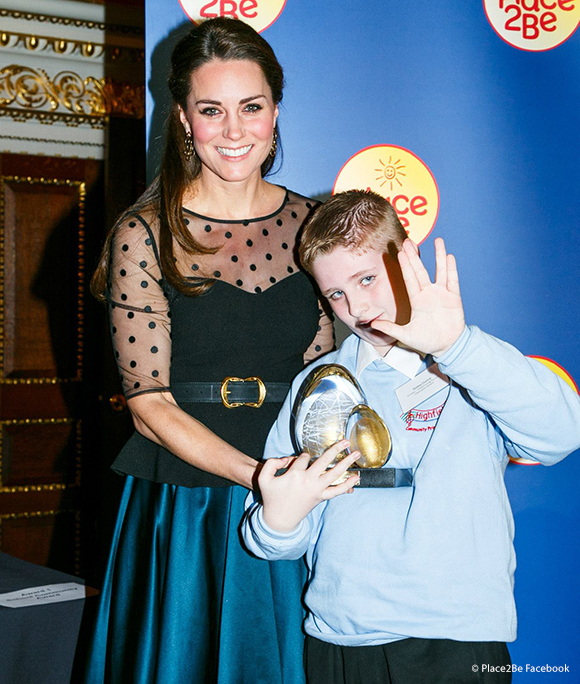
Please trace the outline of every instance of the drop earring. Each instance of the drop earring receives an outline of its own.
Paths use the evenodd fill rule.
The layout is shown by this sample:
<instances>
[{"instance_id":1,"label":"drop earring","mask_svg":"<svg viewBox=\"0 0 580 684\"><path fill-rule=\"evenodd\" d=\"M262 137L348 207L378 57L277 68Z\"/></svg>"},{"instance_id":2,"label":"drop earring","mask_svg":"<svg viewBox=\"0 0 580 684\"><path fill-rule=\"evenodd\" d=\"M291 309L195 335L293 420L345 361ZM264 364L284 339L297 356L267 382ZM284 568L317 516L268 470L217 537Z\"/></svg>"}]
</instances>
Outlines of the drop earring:
<instances>
[{"instance_id":1,"label":"drop earring","mask_svg":"<svg viewBox=\"0 0 580 684\"><path fill-rule=\"evenodd\" d=\"M278 135L277 128L274 128L271 148L269 154L270 157L274 158L276 154L278 146Z\"/></svg>"},{"instance_id":2,"label":"drop earring","mask_svg":"<svg viewBox=\"0 0 580 684\"><path fill-rule=\"evenodd\" d=\"M193 138L191 132L187 132L185 136L184 145L184 157L188 162L196 155Z\"/></svg>"}]
</instances>

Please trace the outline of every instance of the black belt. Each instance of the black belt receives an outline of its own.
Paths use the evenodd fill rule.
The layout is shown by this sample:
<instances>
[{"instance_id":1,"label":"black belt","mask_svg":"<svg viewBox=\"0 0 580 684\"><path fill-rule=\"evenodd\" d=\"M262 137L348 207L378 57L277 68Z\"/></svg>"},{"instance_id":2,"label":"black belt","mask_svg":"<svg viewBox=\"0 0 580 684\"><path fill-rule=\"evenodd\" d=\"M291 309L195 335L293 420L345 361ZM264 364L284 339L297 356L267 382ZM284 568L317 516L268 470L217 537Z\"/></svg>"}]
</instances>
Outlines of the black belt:
<instances>
[{"instance_id":1,"label":"black belt","mask_svg":"<svg viewBox=\"0 0 580 684\"><path fill-rule=\"evenodd\" d=\"M242 378L228 376L221 382L187 382L171 384L171 391L176 401L185 403L189 402L196 403L220 403L229 408L236 408L240 406L249 406L257 409L265 402L283 403L290 388L290 383L265 382L256 377Z\"/></svg>"}]
</instances>

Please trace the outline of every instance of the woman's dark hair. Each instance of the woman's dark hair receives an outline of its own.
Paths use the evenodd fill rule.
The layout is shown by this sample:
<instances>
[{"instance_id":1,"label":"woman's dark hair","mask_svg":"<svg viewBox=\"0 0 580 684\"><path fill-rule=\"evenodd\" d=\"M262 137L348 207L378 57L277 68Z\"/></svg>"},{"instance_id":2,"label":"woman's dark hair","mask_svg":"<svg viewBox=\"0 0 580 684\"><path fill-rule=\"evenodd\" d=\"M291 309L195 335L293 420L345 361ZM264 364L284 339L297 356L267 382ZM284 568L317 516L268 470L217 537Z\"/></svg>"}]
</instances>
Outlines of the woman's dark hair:
<instances>
[{"instance_id":1,"label":"woman's dark hair","mask_svg":"<svg viewBox=\"0 0 580 684\"><path fill-rule=\"evenodd\" d=\"M247 60L259 65L271 90L274 104L281 103L284 83L283 71L270 45L248 24L234 18L216 17L195 25L176 45L171 56L171 72L167 83L173 102L166 124L165 144L159 174L137 201L118 218L105 243L98 265L91 282L91 291L97 299L104 301L108 282L111 244L114 228L132 215L149 208L159 215L159 247L161 267L165 279L177 290L188 295L200 295L211 286L212 281L205 281L194 284L181 276L174 260L173 239L187 252L193 254L212 254L218 249L204 247L193 238L184 221L182 207L184 191L201 174L201 163L195 154L188 162L184 154L185 132L179 117L179 106L186 112L192 74L199 68L212 60ZM271 169L276 157L269 155L262 164L261 172L264 177Z\"/></svg>"}]
</instances>

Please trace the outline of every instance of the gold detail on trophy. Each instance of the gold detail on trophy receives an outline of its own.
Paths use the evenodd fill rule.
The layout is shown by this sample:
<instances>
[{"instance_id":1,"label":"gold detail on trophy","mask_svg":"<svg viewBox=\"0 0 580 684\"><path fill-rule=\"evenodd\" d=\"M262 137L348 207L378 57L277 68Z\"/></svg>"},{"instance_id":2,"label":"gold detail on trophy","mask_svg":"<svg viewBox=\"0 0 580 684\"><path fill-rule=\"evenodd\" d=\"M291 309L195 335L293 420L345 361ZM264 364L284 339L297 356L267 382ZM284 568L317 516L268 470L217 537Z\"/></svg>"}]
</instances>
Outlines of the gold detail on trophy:
<instances>
[{"instance_id":1,"label":"gold detail on trophy","mask_svg":"<svg viewBox=\"0 0 580 684\"><path fill-rule=\"evenodd\" d=\"M344 379L354 386L358 392L363 393L353 375L344 367L337 364L327 364L318 367L309 375L304 387L304 395L309 396L315 387L317 387L322 379L333 376Z\"/></svg>"},{"instance_id":2,"label":"gold detail on trophy","mask_svg":"<svg viewBox=\"0 0 580 684\"><path fill-rule=\"evenodd\" d=\"M386 463L391 451L391 435L386 425L379 415L367 405L361 404L352 409L346 428L346 436L350 443L350 451L359 450L362 456L356 461L356 465L362 468L380 468Z\"/></svg>"}]
</instances>

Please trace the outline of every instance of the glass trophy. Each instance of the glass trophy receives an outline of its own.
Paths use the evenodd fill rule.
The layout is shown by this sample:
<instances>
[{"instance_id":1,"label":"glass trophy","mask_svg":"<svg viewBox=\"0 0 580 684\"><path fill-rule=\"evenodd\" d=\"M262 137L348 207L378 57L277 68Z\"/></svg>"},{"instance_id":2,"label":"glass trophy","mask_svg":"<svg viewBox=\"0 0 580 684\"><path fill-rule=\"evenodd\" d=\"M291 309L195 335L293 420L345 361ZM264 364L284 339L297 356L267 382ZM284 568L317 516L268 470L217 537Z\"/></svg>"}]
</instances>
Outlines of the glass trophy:
<instances>
[{"instance_id":1,"label":"glass trophy","mask_svg":"<svg viewBox=\"0 0 580 684\"><path fill-rule=\"evenodd\" d=\"M384 421L367 403L365 395L357 381L347 369L337 364L326 364L314 368L303 381L292 411L293 431L298 453L306 452L314 460L321 456L330 446L345 438L350 441L350 448L341 452L329 467L333 466L352 451L357 450L362 454L353 466L333 484L341 482L354 472L359 472L361 487L389 487L408 486L412 484L412 471L405 469L384 468L390 457L392 450L391 434Z\"/></svg>"}]
</instances>

